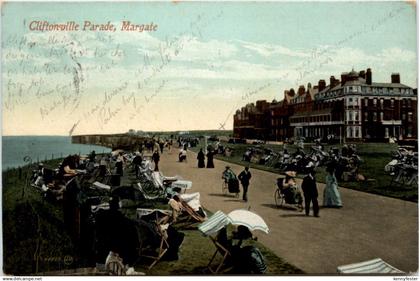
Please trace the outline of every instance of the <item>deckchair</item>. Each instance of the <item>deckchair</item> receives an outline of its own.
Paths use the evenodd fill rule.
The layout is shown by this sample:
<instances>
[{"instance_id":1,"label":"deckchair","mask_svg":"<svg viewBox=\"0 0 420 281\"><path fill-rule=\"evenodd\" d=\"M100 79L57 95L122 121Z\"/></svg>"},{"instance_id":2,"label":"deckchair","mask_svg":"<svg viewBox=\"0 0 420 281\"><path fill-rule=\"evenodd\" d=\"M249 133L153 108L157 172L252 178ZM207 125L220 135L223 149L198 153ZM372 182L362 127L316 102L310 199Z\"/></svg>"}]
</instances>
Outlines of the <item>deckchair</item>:
<instances>
[{"instance_id":1,"label":"deckchair","mask_svg":"<svg viewBox=\"0 0 420 281\"><path fill-rule=\"evenodd\" d=\"M192 218L197 222L204 222L206 219L206 217L201 216L198 212L193 209L188 203L181 198L180 197L180 201L185 211L189 216L191 218Z\"/></svg>"},{"instance_id":2,"label":"deckchair","mask_svg":"<svg viewBox=\"0 0 420 281\"><path fill-rule=\"evenodd\" d=\"M148 220L149 223L152 223L154 231L154 234L158 234L160 241L158 251L156 254L157 255L141 254L142 257L148 258L152 260L152 262L148 268L150 270L165 254L168 250L169 244L167 241L167 236L162 226L161 221L162 217L168 216L167 210L159 210L143 209L139 208L137 211L137 218L140 220L145 220L147 216L149 218L153 217L156 218L152 221ZM151 246L146 244L144 248L142 244L141 248L142 252L146 250L156 250L149 247Z\"/></svg>"},{"instance_id":3,"label":"deckchair","mask_svg":"<svg viewBox=\"0 0 420 281\"><path fill-rule=\"evenodd\" d=\"M182 180L178 177L177 176L171 177L167 177L163 176L160 172L153 172L152 175L152 179L155 186L165 191L167 187L175 188L180 189L181 193L185 193L187 189L191 189L192 187L192 182L190 181Z\"/></svg>"},{"instance_id":4,"label":"deckchair","mask_svg":"<svg viewBox=\"0 0 420 281\"><path fill-rule=\"evenodd\" d=\"M150 194L150 192L145 191L142 184L140 182L134 187L137 189L141 192L145 199L150 200L155 200L163 196L159 193Z\"/></svg>"},{"instance_id":5,"label":"deckchair","mask_svg":"<svg viewBox=\"0 0 420 281\"><path fill-rule=\"evenodd\" d=\"M214 237L210 236L211 241L212 241L216 248L215 252L214 253L207 266L207 269L213 274L223 273L228 271L232 269L234 267L226 265L226 263L227 259L231 257L231 253L227 248L217 241ZM215 267L213 267L212 264L218 254L219 254L223 257Z\"/></svg>"},{"instance_id":6,"label":"deckchair","mask_svg":"<svg viewBox=\"0 0 420 281\"><path fill-rule=\"evenodd\" d=\"M179 198L179 202L181 203L183 211L182 212L177 219L176 224L178 227L186 229L187 228L195 228L197 223L203 223L207 218L205 211L201 208L200 199L200 193L196 193L184 194L178 196Z\"/></svg>"},{"instance_id":7,"label":"deckchair","mask_svg":"<svg viewBox=\"0 0 420 281\"><path fill-rule=\"evenodd\" d=\"M101 189L106 191L110 191L111 189L111 187L110 186L97 181L93 182L93 183L91 187L92 189L96 189L94 188L101 190Z\"/></svg>"},{"instance_id":8,"label":"deckchair","mask_svg":"<svg viewBox=\"0 0 420 281\"><path fill-rule=\"evenodd\" d=\"M226 263L228 258L233 254L230 252L231 244L228 240L225 227L229 224L237 225L245 227L250 231L259 230L268 234L269 230L264 220L258 215L248 210L240 209L231 212L227 215L220 210L215 213L206 221L197 228L205 235L210 237L216 248L216 250L209 262L208 267L209 271L215 274L220 273L223 268L224 272L230 270L229 264ZM211 266L217 254L221 254L222 259L215 269ZM217 233L217 238L212 237ZM219 231L224 228L223 232ZM240 246L238 243L235 247ZM243 237L238 239L244 239Z\"/></svg>"},{"instance_id":9,"label":"deckchair","mask_svg":"<svg viewBox=\"0 0 420 281\"><path fill-rule=\"evenodd\" d=\"M165 254L168 251L169 245L166 238L165 237L161 230L159 225L158 224L157 228L161 238L161 240L157 255L142 255L143 257L152 259L153 261L148 268L150 270Z\"/></svg>"},{"instance_id":10,"label":"deckchair","mask_svg":"<svg viewBox=\"0 0 420 281\"><path fill-rule=\"evenodd\" d=\"M116 258L106 264L105 267L106 267L106 271L108 274L109 275L118 276L122 276L126 275L125 269L121 259L120 258Z\"/></svg>"},{"instance_id":11,"label":"deckchair","mask_svg":"<svg viewBox=\"0 0 420 281\"><path fill-rule=\"evenodd\" d=\"M384 261L380 258L376 258L374 259L362 262L345 265L339 266L337 268L337 272L343 274L404 274L404 272L392 266Z\"/></svg>"},{"instance_id":12,"label":"deckchair","mask_svg":"<svg viewBox=\"0 0 420 281\"><path fill-rule=\"evenodd\" d=\"M215 246L216 249L208 264L207 263L207 268L212 274L216 274L220 273L225 272L231 269L232 267L226 265L226 261L231 255L230 251L228 248L228 246L219 239L212 236L216 234L222 229L229 223L227 216L221 211L217 211L210 219L200 225L199 229L201 232L209 237ZM216 258L218 254L223 258L214 266L212 265Z\"/></svg>"}]
</instances>

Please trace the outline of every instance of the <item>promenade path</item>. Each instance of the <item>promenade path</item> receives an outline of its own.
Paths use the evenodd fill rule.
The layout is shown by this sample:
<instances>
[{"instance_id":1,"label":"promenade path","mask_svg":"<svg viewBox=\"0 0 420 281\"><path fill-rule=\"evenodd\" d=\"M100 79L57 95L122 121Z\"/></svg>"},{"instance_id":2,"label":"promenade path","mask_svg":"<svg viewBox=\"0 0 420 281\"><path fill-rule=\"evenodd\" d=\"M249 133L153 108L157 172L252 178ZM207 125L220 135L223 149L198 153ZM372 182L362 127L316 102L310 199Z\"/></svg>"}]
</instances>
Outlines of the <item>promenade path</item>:
<instances>
[{"instance_id":1,"label":"promenade path","mask_svg":"<svg viewBox=\"0 0 420 281\"><path fill-rule=\"evenodd\" d=\"M192 192L200 192L202 205L212 211L222 210L226 213L239 208L248 208L262 216L270 228L270 234L266 234L256 231L259 241L269 248L277 255L310 274L318 274L336 273L337 266L362 261L379 257L394 266L406 272L418 271L418 204L344 188L340 188L343 204L343 209L333 209L321 208L319 218L305 216L303 212L282 208L276 208L274 201L274 193L277 174L259 170L251 169L252 176L247 203L233 197L222 195L221 188L222 182L221 175L226 165L230 165L237 175L244 167L215 159L215 169L197 169L196 153L188 151L188 163L177 163L178 149L173 148L171 153L165 150L161 157L160 170L165 176L181 175L184 179L193 181ZM318 184L319 202L322 206L324 184Z\"/></svg>"}]
</instances>

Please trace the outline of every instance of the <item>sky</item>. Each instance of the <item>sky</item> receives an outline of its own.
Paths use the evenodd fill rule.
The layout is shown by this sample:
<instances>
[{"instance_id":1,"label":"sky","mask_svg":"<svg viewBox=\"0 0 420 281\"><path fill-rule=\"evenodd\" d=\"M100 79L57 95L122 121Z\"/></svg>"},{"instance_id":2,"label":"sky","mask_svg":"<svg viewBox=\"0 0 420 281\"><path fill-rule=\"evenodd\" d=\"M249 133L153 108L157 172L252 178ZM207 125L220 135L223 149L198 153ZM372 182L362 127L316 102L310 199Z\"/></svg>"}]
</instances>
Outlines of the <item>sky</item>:
<instances>
[{"instance_id":1,"label":"sky","mask_svg":"<svg viewBox=\"0 0 420 281\"><path fill-rule=\"evenodd\" d=\"M126 132L130 129L149 131L224 129L232 129L234 112L245 104L259 100L281 100L285 89L296 88L300 85L316 84L320 78L328 81L331 74L339 78L342 72L372 68L374 82L390 82L391 73L400 72L402 84L417 88L416 11L412 5L402 2L130 2L123 3L109 2L76 3L60 2L38 3L22 2L8 2L2 8L2 135L58 135ZM47 31L31 30L36 21L58 24L73 22L80 25L77 31ZM155 27L155 31L121 31L123 21L139 26ZM112 24L116 30L90 30L91 25L105 25ZM88 20L91 24L85 31L83 27Z\"/></svg>"}]
</instances>

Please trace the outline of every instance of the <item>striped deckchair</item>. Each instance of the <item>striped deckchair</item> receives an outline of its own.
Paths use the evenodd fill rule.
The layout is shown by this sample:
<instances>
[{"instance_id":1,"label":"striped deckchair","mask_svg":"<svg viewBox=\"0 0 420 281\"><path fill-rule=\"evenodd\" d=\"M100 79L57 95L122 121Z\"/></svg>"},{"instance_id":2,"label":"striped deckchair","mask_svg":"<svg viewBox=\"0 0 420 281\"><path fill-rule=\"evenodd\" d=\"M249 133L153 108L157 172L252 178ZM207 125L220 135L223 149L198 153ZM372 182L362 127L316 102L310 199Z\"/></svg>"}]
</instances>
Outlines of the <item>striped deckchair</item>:
<instances>
[{"instance_id":1,"label":"striped deckchair","mask_svg":"<svg viewBox=\"0 0 420 281\"><path fill-rule=\"evenodd\" d=\"M198 228L204 235L209 236L215 234L224 227L229 224L229 219L223 212L219 210L211 216L208 220L201 224Z\"/></svg>"},{"instance_id":2,"label":"striped deckchair","mask_svg":"<svg viewBox=\"0 0 420 281\"><path fill-rule=\"evenodd\" d=\"M148 195L148 193L144 191L144 190L140 182L138 182L137 185L134 186L141 192L145 199L149 200L153 200L157 199L162 196L159 194L152 195Z\"/></svg>"},{"instance_id":3,"label":"striped deckchair","mask_svg":"<svg viewBox=\"0 0 420 281\"><path fill-rule=\"evenodd\" d=\"M343 274L403 274L404 272L390 265L381 259L378 258L362 262L350 264L337 267L337 272Z\"/></svg>"},{"instance_id":4,"label":"striped deckchair","mask_svg":"<svg viewBox=\"0 0 420 281\"><path fill-rule=\"evenodd\" d=\"M214 274L221 272L229 271L232 268L224 266L227 258L231 255L230 251L218 242L215 238L211 236L219 232L223 228L230 223L229 219L222 211L218 211L212 215L209 219L200 225L198 229L205 235L209 237L213 243L215 245L216 249L207 266L209 271ZM212 264L216 257L218 253L223 257L218 264L213 268Z\"/></svg>"}]
</instances>

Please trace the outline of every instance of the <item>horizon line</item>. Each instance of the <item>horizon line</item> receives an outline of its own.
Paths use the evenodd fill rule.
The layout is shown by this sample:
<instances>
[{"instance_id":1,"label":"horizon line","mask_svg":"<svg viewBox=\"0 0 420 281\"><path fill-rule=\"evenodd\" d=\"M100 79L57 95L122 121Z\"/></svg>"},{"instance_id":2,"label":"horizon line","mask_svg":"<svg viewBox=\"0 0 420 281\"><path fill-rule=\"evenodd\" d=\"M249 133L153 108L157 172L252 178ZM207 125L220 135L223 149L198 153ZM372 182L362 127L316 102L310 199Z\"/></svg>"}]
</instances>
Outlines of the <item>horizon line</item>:
<instances>
[{"instance_id":1,"label":"horizon line","mask_svg":"<svg viewBox=\"0 0 420 281\"><path fill-rule=\"evenodd\" d=\"M40 136L51 136L64 137L68 137L86 135L110 135L125 134L129 134L129 132L123 132L117 133L119 132L115 132L113 133L94 133L78 134L74 134L69 136L68 134L33 134L13 135L2 134L2 137L22 137L29 136L27 137ZM161 133L182 132L195 132L214 131L218 131L225 132L229 131L233 132L233 129L227 129L223 130L217 129L203 129L199 130L186 130L156 131L143 131L141 132L148 133Z\"/></svg>"}]
</instances>

